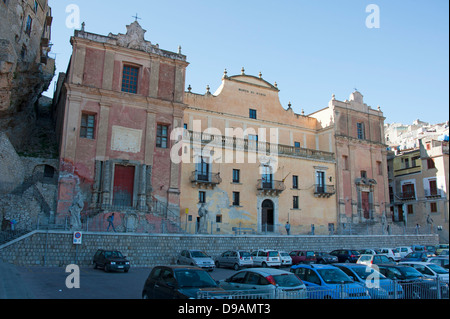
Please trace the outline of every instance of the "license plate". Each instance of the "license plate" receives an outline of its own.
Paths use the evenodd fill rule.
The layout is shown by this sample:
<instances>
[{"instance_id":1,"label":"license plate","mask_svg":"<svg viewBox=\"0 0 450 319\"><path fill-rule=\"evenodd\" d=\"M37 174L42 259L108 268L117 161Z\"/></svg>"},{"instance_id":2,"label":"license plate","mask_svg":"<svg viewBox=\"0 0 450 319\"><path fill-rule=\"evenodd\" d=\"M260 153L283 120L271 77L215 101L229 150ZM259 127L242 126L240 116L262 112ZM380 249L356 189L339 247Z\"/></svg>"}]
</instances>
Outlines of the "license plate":
<instances>
[{"instance_id":1,"label":"license plate","mask_svg":"<svg viewBox=\"0 0 450 319\"><path fill-rule=\"evenodd\" d=\"M125 266L118 266L118 268L123 268Z\"/></svg>"}]
</instances>

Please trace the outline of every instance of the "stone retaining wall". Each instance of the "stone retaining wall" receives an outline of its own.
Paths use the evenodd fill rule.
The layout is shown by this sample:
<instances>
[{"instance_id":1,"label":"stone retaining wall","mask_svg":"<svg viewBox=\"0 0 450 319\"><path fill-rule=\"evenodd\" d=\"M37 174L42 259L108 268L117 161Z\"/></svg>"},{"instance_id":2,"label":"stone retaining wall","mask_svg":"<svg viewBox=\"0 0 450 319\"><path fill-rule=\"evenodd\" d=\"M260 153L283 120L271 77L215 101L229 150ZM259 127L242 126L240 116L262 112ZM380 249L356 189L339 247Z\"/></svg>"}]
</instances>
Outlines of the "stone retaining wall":
<instances>
[{"instance_id":1,"label":"stone retaining wall","mask_svg":"<svg viewBox=\"0 0 450 319\"><path fill-rule=\"evenodd\" d=\"M295 249L310 249L318 251L329 251L341 248L357 249L368 248L394 247L413 244L434 245L439 243L437 235L345 236L261 236L251 235L229 236L154 234L104 233L83 233L82 240L82 245L77 246L73 245L73 232L43 231L35 231L0 247L0 260L20 266L54 266L61 267L75 263L81 266L87 266L92 264L92 258L98 248L119 250L130 259L133 267L152 267L158 264L170 264L175 262L177 254L184 249L202 249L208 254L214 257L227 250L236 249L254 250L260 248L284 250L288 252Z\"/></svg>"}]
</instances>

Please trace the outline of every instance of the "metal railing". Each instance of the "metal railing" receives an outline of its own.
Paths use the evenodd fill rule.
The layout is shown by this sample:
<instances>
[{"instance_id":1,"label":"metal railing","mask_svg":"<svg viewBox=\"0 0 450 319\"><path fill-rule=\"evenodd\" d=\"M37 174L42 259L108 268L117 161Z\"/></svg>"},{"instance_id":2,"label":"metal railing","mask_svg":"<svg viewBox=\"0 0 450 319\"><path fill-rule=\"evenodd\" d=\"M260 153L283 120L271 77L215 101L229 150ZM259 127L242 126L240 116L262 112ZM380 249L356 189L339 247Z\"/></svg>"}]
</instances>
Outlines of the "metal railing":
<instances>
[{"instance_id":1,"label":"metal railing","mask_svg":"<svg viewBox=\"0 0 450 319\"><path fill-rule=\"evenodd\" d=\"M377 286L376 284L367 287L359 284L353 283L351 287L347 284L338 284L333 287L313 286L309 286L305 289L291 291L279 289L273 289L261 290L257 289L247 290L204 291L197 292L197 299L449 299L449 292L448 283L437 278L435 279L423 279L411 281L405 281L393 280L386 284Z\"/></svg>"}]
</instances>

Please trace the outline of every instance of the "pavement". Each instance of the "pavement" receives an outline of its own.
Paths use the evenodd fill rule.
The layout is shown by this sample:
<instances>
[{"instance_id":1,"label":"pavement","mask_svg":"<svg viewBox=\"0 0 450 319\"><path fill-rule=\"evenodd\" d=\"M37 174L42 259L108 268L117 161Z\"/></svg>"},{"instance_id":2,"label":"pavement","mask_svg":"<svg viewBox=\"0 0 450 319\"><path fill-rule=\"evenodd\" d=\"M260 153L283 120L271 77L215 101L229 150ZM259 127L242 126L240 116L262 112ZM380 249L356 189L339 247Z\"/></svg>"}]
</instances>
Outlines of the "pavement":
<instances>
[{"instance_id":1,"label":"pavement","mask_svg":"<svg viewBox=\"0 0 450 319\"><path fill-rule=\"evenodd\" d=\"M0 299L35 299L35 297L28 288L23 279L21 275L15 266L11 264L5 263L0 260Z\"/></svg>"}]
</instances>

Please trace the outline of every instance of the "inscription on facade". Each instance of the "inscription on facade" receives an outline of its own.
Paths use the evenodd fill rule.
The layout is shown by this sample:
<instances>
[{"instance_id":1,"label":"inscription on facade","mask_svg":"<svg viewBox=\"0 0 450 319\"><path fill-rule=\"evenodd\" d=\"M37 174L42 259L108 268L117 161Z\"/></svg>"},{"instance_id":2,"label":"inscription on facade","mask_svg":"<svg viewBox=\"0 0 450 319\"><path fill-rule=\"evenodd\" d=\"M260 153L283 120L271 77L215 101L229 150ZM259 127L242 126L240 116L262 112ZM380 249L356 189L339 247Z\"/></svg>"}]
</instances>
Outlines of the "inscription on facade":
<instances>
[{"instance_id":1,"label":"inscription on facade","mask_svg":"<svg viewBox=\"0 0 450 319\"><path fill-rule=\"evenodd\" d=\"M142 130L132 129L119 126L112 126L112 135L111 150L118 151L130 153L139 153L141 149Z\"/></svg>"}]
</instances>

